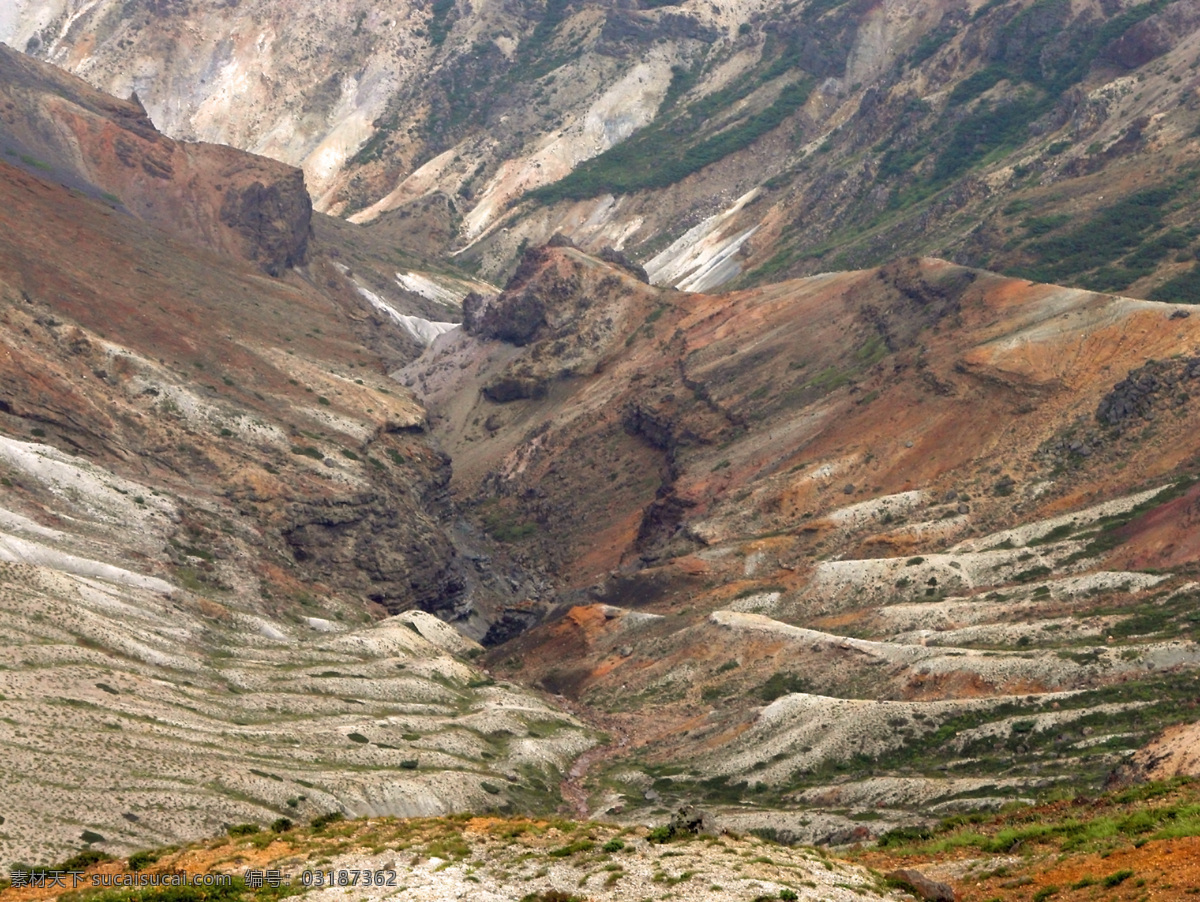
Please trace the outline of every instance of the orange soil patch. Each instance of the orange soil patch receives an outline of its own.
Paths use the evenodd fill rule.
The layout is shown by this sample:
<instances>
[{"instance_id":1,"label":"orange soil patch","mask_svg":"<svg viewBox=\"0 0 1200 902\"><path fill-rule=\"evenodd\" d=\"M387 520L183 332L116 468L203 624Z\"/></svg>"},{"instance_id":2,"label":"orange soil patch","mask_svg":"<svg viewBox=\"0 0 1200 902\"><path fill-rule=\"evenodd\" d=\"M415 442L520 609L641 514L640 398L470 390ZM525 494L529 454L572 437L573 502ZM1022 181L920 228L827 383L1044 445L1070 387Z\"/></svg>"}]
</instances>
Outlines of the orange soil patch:
<instances>
[{"instance_id":1,"label":"orange soil patch","mask_svg":"<svg viewBox=\"0 0 1200 902\"><path fill-rule=\"evenodd\" d=\"M1015 865L1008 865L1002 875L988 875L983 880L967 875L959 877L937 877L955 888L959 902L1027 902L1040 892L1055 902L1080 902L1128 900L1151 902L1193 902L1200 892L1200 836L1179 839L1150 841L1140 848L1127 847L1107 854L1047 855L1031 858ZM869 852L857 860L884 872L901 867L913 867L934 876L956 861L967 861L971 856L959 853L945 855L893 857L881 852ZM1115 885L1106 887L1106 877ZM980 857L985 861L993 856ZM1133 873L1120 877L1126 871Z\"/></svg>"},{"instance_id":2,"label":"orange soil patch","mask_svg":"<svg viewBox=\"0 0 1200 902\"><path fill-rule=\"evenodd\" d=\"M294 852L296 847L284 839L277 839L261 850L243 842L221 842L205 847L192 848L164 856L141 871L147 875L170 874L181 871L188 876L215 874L239 875L249 868L265 869L280 859ZM0 902L37 902L55 899L72 889L72 878L67 876L65 889L56 885L0 889ZM137 873L128 868L126 861L120 859L101 863L86 869L77 890L91 889L91 880L94 875L129 875Z\"/></svg>"},{"instance_id":3,"label":"orange soil patch","mask_svg":"<svg viewBox=\"0 0 1200 902\"><path fill-rule=\"evenodd\" d=\"M872 612L868 611L852 611L845 613L818 618L811 622L812 628L826 631L843 629L849 626L855 625L868 618Z\"/></svg>"},{"instance_id":4,"label":"orange soil patch","mask_svg":"<svg viewBox=\"0 0 1200 902\"><path fill-rule=\"evenodd\" d=\"M911 678L903 693L903 699L924 701L935 700L989 697L999 693L996 686L986 681L976 673L959 673L928 675L916 674Z\"/></svg>"},{"instance_id":5,"label":"orange soil patch","mask_svg":"<svg viewBox=\"0 0 1200 902\"><path fill-rule=\"evenodd\" d=\"M1112 561L1117 566L1131 569L1170 568L1200 560L1200 488L1198 484L1181 496L1140 517L1123 530L1128 537L1119 554Z\"/></svg>"}]
</instances>

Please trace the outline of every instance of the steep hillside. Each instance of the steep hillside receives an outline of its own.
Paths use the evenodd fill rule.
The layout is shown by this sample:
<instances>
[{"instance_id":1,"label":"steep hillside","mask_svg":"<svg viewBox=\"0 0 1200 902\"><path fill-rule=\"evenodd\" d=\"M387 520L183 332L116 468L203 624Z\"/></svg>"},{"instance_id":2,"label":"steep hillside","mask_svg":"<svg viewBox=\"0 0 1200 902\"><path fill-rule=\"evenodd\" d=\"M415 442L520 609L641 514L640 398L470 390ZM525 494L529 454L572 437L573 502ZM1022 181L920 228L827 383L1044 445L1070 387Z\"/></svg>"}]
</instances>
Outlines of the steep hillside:
<instances>
[{"instance_id":1,"label":"steep hillside","mask_svg":"<svg viewBox=\"0 0 1200 902\"><path fill-rule=\"evenodd\" d=\"M579 812L642 815L705 797L740 826L770 826L809 841L829 841L925 814L1027 798L1056 785L1092 786L1164 724L1194 718L1200 649L1194 641L1197 562L1191 527L1198 465L1193 380L1200 377L1197 328L1183 308L1009 279L934 260L903 260L882 269L826 275L727 295L687 295L647 286L629 269L597 260L561 245L529 252L502 295L468 304L463 331L446 336L398 376L428 404L434 433L456 462L452 485L480 525L557 587L545 603L511 609L484 640L494 644L548 615L551 619L490 652L495 668L582 702L620 740L580 768Z\"/></svg>"},{"instance_id":2,"label":"steep hillside","mask_svg":"<svg viewBox=\"0 0 1200 902\"><path fill-rule=\"evenodd\" d=\"M374 319L341 259L387 262L349 241L309 247L304 268L281 265L276 279L219 222L229 186L254 177L238 208L249 220L276 223L273 190L289 210L308 208L298 172L227 149L183 146L156 135L130 105L95 97L83 84L0 51L0 151L0 550L0 604L6 632L0 655L1 860L59 860L85 843L125 851L211 833L227 822L327 813L412 815L519 805L524 811L554 804L558 773L591 742L586 727L517 686L495 683L471 663L483 650L423 608L483 635L522 577L484 537L461 525L446 492L450 463L428 436L426 410L383 372L417 350L400 326ZM126 165L119 149L132 129L141 141L130 153L168 153L170 170L131 179L123 199L107 193ZM279 174L275 189L263 188L262 173ZM210 171L212 154L233 166Z\"/></svg>"},{"instance_id":3,"label":"steep hillside","mask_svg":"<svg viewBox=\"0 0 1200 902\"><path fill-rule=\"evenodd\" d=\"M969 4L904 0L808 0L796 3L662 3L417 4L341 0L301 14L277 0L134 4L105 0L81 5L19 1L0 14L0 39L69 68L120 97L136 90L156 123L175 136L232 143L303 167L320 209L392 231L415 221L490 280L510 274L521 249L562 231L586 249L616 246L642 262L656 283L703 291L736 279L749 286L799 274L880 264L904 254L926 254L1048 281L1175 301L1196 300L1196 186L1200 21L1189 0L996 0Z\"/></svg>"}]
</instances>

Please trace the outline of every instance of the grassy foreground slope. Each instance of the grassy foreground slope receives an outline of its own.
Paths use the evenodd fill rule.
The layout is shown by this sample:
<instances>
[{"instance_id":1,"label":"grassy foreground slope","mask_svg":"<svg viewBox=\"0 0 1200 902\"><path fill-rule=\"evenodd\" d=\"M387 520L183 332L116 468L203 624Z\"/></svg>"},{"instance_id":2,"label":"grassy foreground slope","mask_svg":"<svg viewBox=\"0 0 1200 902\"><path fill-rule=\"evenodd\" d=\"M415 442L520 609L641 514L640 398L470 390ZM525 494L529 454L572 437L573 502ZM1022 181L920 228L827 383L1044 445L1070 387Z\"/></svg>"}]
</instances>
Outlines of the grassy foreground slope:
<instances>
[{"instance_id":1,"label":"grassy foreground slope","mask_svg":"<svg viewBox=\"0 0 1200 902\"><path fill-rule=\"evenodd\" d=\"M818 848L780 845L765 835L699 835L663 826L652 828L559 820L459 816L448 818L345 820L321 817L308 827L235 825L221 838L94 863L88 874L119 875L142 871L237 874L232 887L213 890L59 892L65 902L262 902L300 894L315 898L495 899L546 902L661 899L820 900L903 898L908 889L894 871L912 868L953 888L960 902L992 900L1190 900L1200 879L1200 781L1177 779L1149 783L1093 798L1078 797L1011 809L999 814L952 817L931 830L897 830L870 847L854 845L835 857ZM360 875L351 886L304 887L304 871L371 871L372 886ZM278 870L286 882L281 887L246 885L246 870ZM0 888L2 902L51 898L53 890ZM392 885L373 886L380 871Z\"/></svg>"}]
</instances>

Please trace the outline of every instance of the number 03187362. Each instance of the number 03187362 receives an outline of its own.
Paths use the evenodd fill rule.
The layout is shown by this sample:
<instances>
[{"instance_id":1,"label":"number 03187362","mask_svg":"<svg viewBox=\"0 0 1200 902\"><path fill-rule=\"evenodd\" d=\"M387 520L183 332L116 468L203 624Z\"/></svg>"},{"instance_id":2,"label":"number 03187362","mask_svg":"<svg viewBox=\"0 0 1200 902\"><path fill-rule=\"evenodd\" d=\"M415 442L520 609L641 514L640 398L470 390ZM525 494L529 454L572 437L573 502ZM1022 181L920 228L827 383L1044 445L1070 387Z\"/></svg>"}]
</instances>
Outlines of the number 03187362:
<instances>
[{"instance_id":1,"label":"number 03187362","mask_svg":"<svg viewBox=\"0 0 1200 902\"><path fill-rule=\"evenodd\" d=\"M393 870L366 870L342 869L325 871L317 870L303 870L300 875L300 883L306 887L343 886L381 886L393 887L397 885L397 872Z\"/></svg>"}]
</instances>

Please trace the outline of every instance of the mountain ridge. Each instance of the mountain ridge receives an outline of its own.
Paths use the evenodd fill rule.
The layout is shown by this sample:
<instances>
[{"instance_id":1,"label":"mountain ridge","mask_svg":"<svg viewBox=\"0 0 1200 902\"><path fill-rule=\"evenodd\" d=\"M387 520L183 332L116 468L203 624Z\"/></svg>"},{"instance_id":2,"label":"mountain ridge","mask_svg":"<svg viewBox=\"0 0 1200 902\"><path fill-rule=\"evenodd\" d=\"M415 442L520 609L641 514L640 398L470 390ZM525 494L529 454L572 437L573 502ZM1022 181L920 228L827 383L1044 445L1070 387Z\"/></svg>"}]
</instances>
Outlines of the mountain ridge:
<instances>
[{"instance_id":1,"label":"mountain ridge","mask_svg":"<svg viewBox=\"0 0 1200 902\"><path fill-rule=\"evenodd\" d=\"M215 2L134 15L105 0L69 17L62 6L19 3L1 36L77 71L115 94L137 91L171 133L231 143L304 166L319 209L362 222L439 200L443 245L489 280L505 281L523 249L562 231L591 252L612 244L636 258L663 284L707 290L732 281L760 285L781 276L875 265L901 255L931 255L1035 278L1170 300L1194 297L1194 236L1186 229L1197 199L1189 188L1142 225L1068 266L1046 269L1061 244L1122 214L1121 201L1168 186L1145 175L1162 167L1180 174L1195 168L1197 19L1187 3L1037 0L974 4L883 2L644 5L599 3L378 9L346 0L327 16L313 15L296 24L305 40L283 45L279 7L268 0L231 7ZM314 42L338 50L322 59L305 49Z\"/></svg>"}]
</instances>

